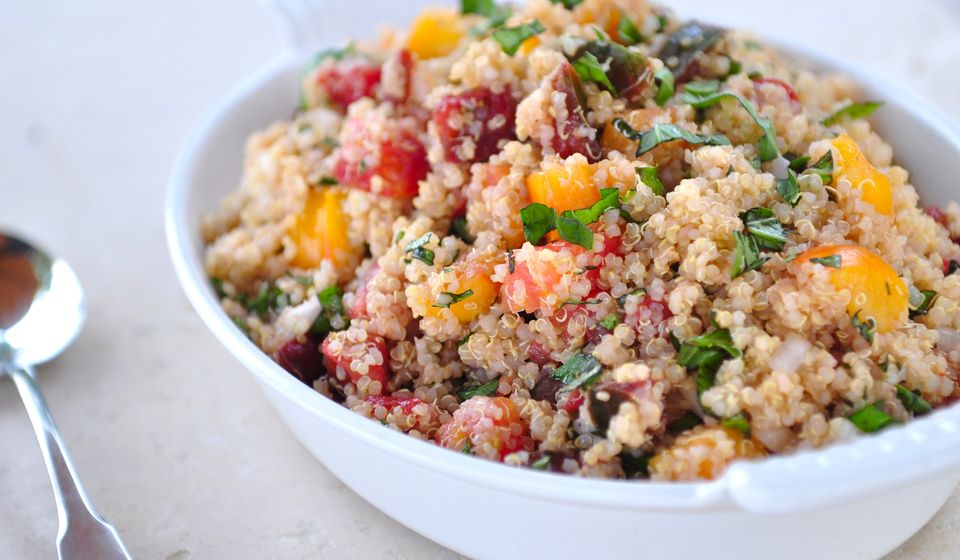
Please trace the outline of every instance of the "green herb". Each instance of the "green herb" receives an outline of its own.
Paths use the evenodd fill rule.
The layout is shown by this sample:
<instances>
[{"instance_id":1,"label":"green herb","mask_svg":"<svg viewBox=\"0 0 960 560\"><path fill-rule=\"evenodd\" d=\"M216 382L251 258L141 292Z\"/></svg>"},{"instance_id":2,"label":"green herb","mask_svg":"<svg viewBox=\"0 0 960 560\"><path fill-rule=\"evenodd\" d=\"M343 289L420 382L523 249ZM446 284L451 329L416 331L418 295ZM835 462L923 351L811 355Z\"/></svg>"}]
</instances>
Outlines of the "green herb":
<instances>
[{"instance_id":1,"label":"green herb","mask_svg":"<svg viewBox=\"0 0 960 560\"><path fill-rule=\"evenodd\" d=\"M614 95L614 97L618 96L617 88L610 82L605 70L599 61L593 53L588 52L578 58L573 63L573 67L581 79L586 82L593 82L602 86Z\"/></svg>"},{"instance_id":2,"label":"green herb","mask_svg":"<svg viewBox=\"0 0 960 560\"><path fill-rule=\"evenodd\" d=\"M764 47L760 43L754 40L746 40L743 45L749 50L760 50Z\"/></svg>"},{"instance_id":3,"label":"green herb","mask_svg":"<svg viewBox=\"0 0 960 560\"><path fill-rule=\"evenodd\" d=\"M222 279L216 278L211 278L210 281L211 286L219 299L222 299L226 297L226 293L224 290L224 283Z\"/></svg>"},{"instance_id":4,"label":"green herb","mask_svg":"<svg viewBox=\"0 0 960 560\"><path fill-rule=\"evenodd\" d=\"M592 299L590 300L568 300L562 303L563 306L570 305L592 305L602 303L603 300L599 299Z\"/></svg>"},{"instance_id":5,"label":"green herb","mask_svg":"<svg viewBox=\"0 0 960 560\"><path fill-rule=\"evenodd\" d=\"M406 232L402 230L397 232L394 239L394 244L399 243L403 238Z\"/></svg>"},{"instance_id":6,"label":"green herb","mask_svg":"<svg viewBox=\"0 0 960 560\"><path fill-rule=\"evenodd\" d=\"M960 270L960 261L954 260L950 260L948 264L948 275L956 274Z\"/></svg>"},{"instance_id":7,"label":"green herb","mask_svg":"<svg viewBox=\"0 0 960 560\"><path fill-rule=\"evenodd\" d=\"M523 42L532 37L545 31L543 24L538 20L533 20L532 22L515 27L498 29L493 33L493 37L500 45L504 53L513 56L518 50Z\"/></svg>"},{"instance_id":8,"label":"green herb","mask_svg":"<svg viewBox=\"0 0 960 560\"><path fill-rule=\"evenodd\" d=\"M842 265L842 256L838 254L824 257L811 258L810 261L817 264L828 267L839 269Z\"/></svg>"},{"instance_id":9,"label":"green herb","mask_svg":"<svg viewBox=\"0 0 960 560\"><path fill-rule=\"evenodd\" d=\"M658 33L662 33L666 28L669 21L667 16L663 14L657 14L658 23L658 27L656 31Z\"/></svg>"},{"instance_id":10,"label":"green herb","mask_svg":"<svg viewBox=\"0 0 960 560\"><path fill-rule=\"evenodd\" d=\"M828 150L826 154L812 166L808 168L803 172L806 174L815 174L820 176L824 184L828 185L832 183L833 171L833 158L832 151Z\"/></svg>"},{"instance_id":11,"label":"green herb","mask_svg":"<svg viewBox=\"0 0 960 560\"><path fill-rule=\"evenodd\" d=\"M867 342L873 343L877 327L876 320L872 317L867 317L863 320L860 316L862 309L856 312L851 319L852 324L860 333Z\"/></svg>"},{"instance_id":12,"label":"green herb","mask_svg":"<svg viewBox=\"0 0 960 560\"><path fill-rule=\"evenodd\" d=\"M934 303L938 296L938 292L931 290L918 290L911 285L910 287L909 312L909 317L913 319L927 314Z\"/></svg>"},{"instance_id":13,"label":"green herb","mask_svg":"<svg viewBox=\"0 0 960 560\"><path fill-rule=\"evenodd\" d=\"M665 105L673 96L675 92L675 79L673 74L668 67L664 67L654 72L654 82L657 88L656 92L654 96L654 101L660 106Z\"/></svg>"},{"instance_id":14,"label":"green herb","mask_svg":"<svg viewBox=\"0 0 960 560\"><path fill-rule=\"evenodd\" d=\"M645 185L650 188L653 193L658 196L665 196L665 187L660 178L659 177L659 166L654 166L652 167L639 167L635 168L641 182Z\"/></svg>"},{"instance_id":15,"label":"green herb","mask_svg":"<svg viewBox=\"0 0 960 560\"><path fill-rule=\"evenodd\" d=\"M734 99L740 104L762 130L764 134L760 140L758 152L762 161L770 161L776 158L779 153L776 140L776 132L770 120L759 116L753 104L739 95L728 91L724 92L716 90L713 86L714 82L694 82L685 86L682 101L698 109L703 109L711 106L726 98Z\"/></svg>"},{"instance_id":16,"label":"green herb","mask_svg":"<svg viewBox=\"0 0 960 560\"><path fill-rule=\"evenodd\" d=\"M314 285L313 279L311 277L303 275L291 274L291 278L298 284L304 287L310 287Z\"/></svg>"},{"instance_id":17,"label":"green herb","mask_svg":"<svg viewBox=\"0 0 960 560\"><path fill-rule=\"evenodd\" d=\"M680 341L672 331L669 334L669 340L671 344L675 351L679 352L682 345Z\"/></svg>"},{"instance_id":18,"label":"green herb","mask_svg":"<svg viewBox=\"0 0 960 560\"><path fill-rule=\"evenodd\" d=\"M481 35L492 29L502 26L512 14L512 10L509 6L496 3L494 0L461 0L461 14L474 14L486 17L488 21L485 26L480 26L470 31Z\"/></svg>"},{"instance_id":19,"label":"green herb","mask_svg":"<svg viewBox=\"0 0 960 560\"><path fill-rule=\"evenodd\" d=\"M456 237L469 244L474 242L473 238L469 233L467 226L466 218L462 217L457 217L452 220L451 225L451 233Z\"/></svg>"},{"instance_id":20,"label":"green herb","mask_svg":"<svg viewBox=\"0 0 960 560\"><path fill-rule=\"evenodd\" d=\"M759 157L754 157L749 160L750 165L757 171L761 170L762 163Z\"/></svg>"},{"instance_id":21,"label":"green herb","mask_svg":"<svg viewBox=\"0 0 960 560\"><path fill-rule=\"evenodd\" d=\"M473 452L472 443L470 439L466 439L465 442L464 446L461 451L461 453L468 455L473 455L474 453Z\"/></svg>"},{"instance_id":22,"label":"green herb","mask_svg":"<svg viewBox=\"0 0 960 560\"><path fill-rule=\"evenodd\" d=\"M616 207L619 202L619 190L615 188L601 189L601 197L599 201L588 208L563 212L559 217L555 210L540 203L533 203L522 209L520 213L526 240L536 245L541 241L546 234L555 229L561 238L581 246L587 249L593 249L593 232L585 226L598 220L607 209Z\"/></svg>"},{"instance_id":23,"label":"green herb","mask_svg":"<svg viewBox=\"0 0 960 560\"><path fill-rule=\"evenodd\" d=\"M560 4L569 10L574 8L584 1L582 0L549 0L554 4Z\"/></svg>"},{"instance_id":24,"label":"green herb","mask_svg":"<svg viewBox=\"0 0 960 560\"><path fill-rule=\"evenodd\" d=\"M739 358L743 354L733 343L729 330L725 329L718 329L709 333L696 337L688 339L681 344L678 352L677 363L682 366L697 372L697 388L698 396L713 386L717 372L721 364L728 358Z\"/></svg>"},{"instance_id":25,"label":"green herb","mask_svg":"<svg viewBox=\"0 0 960 560\"><path fill-rule=\"evenodd\" d=\"M324 177L319 178L317 185L322 186L328 186L337 185L338 181L334 178L329 176L324 176Z\"/></svg>"},{"instance_id":26,"label":"green herb","mask_svg":"<svg viewBox=\"0 0 960 560\"><path fill-rule=\"evenodd\" d=\"M746 436L749 436L750 432L750 424L745 414L741 412L729 418L724 419L720 422L722 426L738 430Z\"/></svg>"},{"instance_id":27,"label":"green herb","mask_svg":"<svg viewBox=\"0 0 960 560\"><path fill-rule=\"evenodd\" d=\"M745 235L741 232L733 232L736 244L733 264L731 272L732 278L736 278L746 272L758 269L770 258L762 257L759 252L759 245L757 239L751 235Z\"/></svg>"},{"instance_id":28,"label":"green herb","mask_svg":"<svg viewBox=\"0 0 960 560\"><path fill-rule=\"evenodd\" d=\"M461 402L468 400L476 396L488 396L494 393L498 389L500 382L500 377L494 379L475 387L462 389L458 394L458 396Z\"/></svg>"},{"instance_id":29,"label":"green herb","mask_svg":"<svg viewBox=\"0 0 960 560\"><path fill-rule=\"evenodd\" d=\"M420 237L410 242L405 249L405 253L408 253L413 258L421 261L428 265L432 266L434 263L435 253L431 250L424 247L430 240L433 232L428 232Z\"/></svg>"},{"instance_id":30,"label":"green herb","mask_svg":"<svg viewBox=\"0 0 960 560\"><path fill-rule=\"evenodd\" d=\"M727 74L723 76L723 80L740 73L743 68L742 64L737 60L729 56L725 56L728 60L728 69Z\"/></svg>"},{"instance_id":31,"label":"green herb","mask_svg":"<svg viewBox=\"0 0 960 560\"><path fill-rule=\"evenodd\" d=\"M667 429L672 435L677 435L687 431L703 423L702 418L696 414L690 411L688 411L683 415L667 424Z\"/></svg>"},{"instance_id":32,"label":"green herb","mask_svg":"<svg viewBox=\"0 0 960 560\"><path fill-rule=\"evenodd\" d=\"M870 405L867 405L847 417L860 431L867 433L871 433L879 431L894 422L893 418L888 415L884 409L884 405L881 400Z\"/></svg>"},{"instance_id":33,"label":"green herb","mask_svg":"<svg viewBox=\"0 0 960 560\"><path fill-rule=\"evenodd\" d=\"M442 303L439 302L432 304L432 307L441 308L448 308L452 305L471 297L474 293L472 289L469 289L461 293L442 292L440 295L445 301Z\"/></svg>"},{"instance_id":34,"label":"green herb","mask_svg":"<svg viewBox=\"0 0 960 560\"><path fill-rule=\"evenodd\" d=\"M638 455L624 451L619 456L626 478L631 479L647 479L650 477L649 472L649 462L652 456L650 453L642 453Z\"/></svg>"},{"instance_id":35,"label":"green herb","mask_svg":"<svg viewBox=\"0 0 960 560\"><path fill-rule=\"evenodd\" d=\"M549 467L551 460L550 454L546 454L531 464L531 468L541 470L545 470Z\"/></svg>"},{"instance_id":36,"label":"green herb","mask_svg":"<svg viewBox=\"0 0 960 560\"><path fill-rule=\"evenodd\" d=\"M508 270L511 274L515 272L516 266L515 258L513 250L507 251L508 263Z\"/></svg>"},{"instance_id":37,"label":"green herb","mask_svg":"<svg viewBox=\"0 0 960 560\"><path fill-rule=\"evenodd\" d=\"M269 310L276 310L286 304L286 294L273 283L264 283L257 294L247 304L248 311L255 313L261 317L265 317Z\"/></svg>"},{"instance_id":38,"label":"green herb","mask_svg":"<svg viewBox=\"0 0 960 560\"><path fill-rule=\"evenodd\" d=\"M783 249L789 232L774 215L773 211L767 208L755 207L740 215L740 217L750 234L755 238L759 248L779 251Z\"/></svg>"},{"instance_id":39,"label":"green herb","mask_svg":"<svg viewBox=\"0 0 960 560\"><path fill-rule=\"evenodd\" d=\"M618 297L616 300L618 304L621 308L625 306L626 301L629 296L645 296L647 292L642 288L638 288L627 294Z\"/></svg>"},{"instance_id":40,"label":"green herb","mask_svg":"<svg viewBox=\"0 0 960 560\"><path fill-rule=\"evenodd\" d=\"M462 346L468 342L473 333L469 333L466 335L457 342L457 346L458 348Z\"/></svg>"},{"instance_id":41,"label":"green herb","mask_svg":"<svg viewBox=\"0 0 960 560\"><path fill-rule=\"evenodd\" d=\"M599 322L600 326L604 328L609 331L612 331L615 327L621 323L620 317L616 313L612 313L607 315Z\"/></svg>"},{"instance_id":42,"label":"green herb","mask_svg":"<svg viewBox=\"0 0 960 560\"><path fill-rule=\"evenodd\" d=\"M899 383L896 387L897 397L906 409L918 416L926 414L932 411L933 407L924 399L918 391L912 391Z\"/></svg>"},{"instance_id":43,"label":"green herb","mask_svg":"<svg viewBox=\"0 0 960 560\"><path fill-rule=\"evenodd\" d=\"M251 334L250 329L248 325L244 319L235 316L232 320L235 325L245 336L249 338Z\"/></svg>"},{"instance_id":44,"label":"green herb","mask_svg":"<svg viewBox=\"0 0 960 560\"><path fill-rule=\"evenodd\" d=\"M617 33L622 41L623 42L632 45L643 42L644 38L642 34L636 26L633 20L625 13L621 13L620 20L617 27Z\"/></svg>"},{"instance_id":45,"label":"green herb","mask_svg":"<svg viewBox=\"0 0 960 560\"><path fill-rule=\"evenodd\" d=\"M810 156L803 156L792 159L789 164L789 168L794 171L799 173L805 170L810 161Z\"/></svg>"},{"instance_id":46,"label":"green herb","mask_svg":"<svg viewBox=\"0 0 960 560\"><path fill-rule=\"evenodd\" d=\"M568 393L576 389L581 388L585 389L598 380L602 372L602 367L599 361L590 354L581 353L574 356L556 369L551 373L551 377L565 384L557 393Z\"/></svg>"},{"instance_id":47,"label":"green herb","mask_svg":"<svg viewBox=\"0 0 960 560\"><path fill-rule=\"evenodd\" d=\"M826 126L830 126L839 122L845 118L849 118L851 120L855 120L867 117L885 104L882 102L867 102L857 103L853 102L842 107L829 117L822 122Z\"/></svg>"},{"instance_id":48,"label":"green herb","mask_svg":"<svg viewBox=\"0 0 960 560\"><path fill-rule=\"evenodd\" d=\"M332 137L327 136L321 139L322 144L331 149L334 149L340 146L339 141Z\"/></svg>"},{"instance_id":49,"label":"green herb","mask_svg":"<svg viewBox=\"0 0 960 560\"><path fill-rule=\"evenodd\" d=\"M781 197L792 206L796 205L800 198L801 194L796 172L788 168L787 171L787 177L783 179L776 179L776 188Z\"/></svg>"},{"instance_id":50,"label":"green herb","mask_svg":"<svg viewBox=\"0 0 960 560\"><path fill-rule=\"evenodd\" d=\"M645 132L639 132L635 130L625 121L621 118L615 118L613 124L620 133L632 140L636 140L640 142L636 155L638 157L648 152L663 143L678 140L683 140L691 144L717 146L730 145L730 140L722 134L710 135L703 135L691 132L674 124L661 124L655 125L649 130Z\"/></svg>"},{"instance_id":51,"label":"green herb","mask_svg":"<svg viewBox=\"0 0 960 560\"><path fill-rule=\"evenodd\" d=\"M338 286L334 285L321 290L317 295L321 308L317 316L311 326L309 332L320 337L324 337L331 332L336 331L343 330L349 327L350 323L349 315L345 311L342 302L342 291Z\"/></svg>"}]
</instances>

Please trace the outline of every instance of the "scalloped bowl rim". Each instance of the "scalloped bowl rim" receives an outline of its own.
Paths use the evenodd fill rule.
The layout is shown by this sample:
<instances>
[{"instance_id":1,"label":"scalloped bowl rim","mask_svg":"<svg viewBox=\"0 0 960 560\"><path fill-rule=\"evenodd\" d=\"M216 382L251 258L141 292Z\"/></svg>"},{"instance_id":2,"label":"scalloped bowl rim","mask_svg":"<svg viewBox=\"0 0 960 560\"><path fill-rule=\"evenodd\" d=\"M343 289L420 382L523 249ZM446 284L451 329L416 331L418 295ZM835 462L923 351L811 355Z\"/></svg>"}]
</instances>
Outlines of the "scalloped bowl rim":
<instances>
[{"instance_id":1,"label":"scalloped bowl rim","mask_svg":"<svg viewBox=\"0 0 960 560\"><path fill-rule=\"evenodd\" d=\"M216 105L191 132L179 151L169 179L165 207L165 228L169 251L178 278L192 306L214 335L256 378L312 414L364 444L380 448L431 471L493 489L567 503L598 505L609 508L675 510L728 508L732 505L770 510L799 511L864 496L887 485L908 482L955 467L960 461L960 408L954 405L881 433L831 445L821 449L799 451L754 462L736 462L717 480L706 482L664 482L591 479L516 468L455 453L382 426L343 407L295 379L244 336L221 308L207 281L199 251L199 224L187 223L186 202L192 185L191 174L214 130L221 126L244 100L303 60L299 54L289 53L251 76ZM784 40L767 40L788 56L844 72L856 78L860 86L874 85L912 106L911 113L953 144L954 153L960 158L960 135L955 127L926 101L872 74L826 54ZM883 462L872 461L873 471L869 476L843 476L832 496L822 496L805 504L789 503L759 505L751 502L751 481L764 476L778 476L780 485L794 484L811 469L827 477L839 462L852 461L881 457ZM923 451L924 444L951 434L947 444L952 454L943 460ZM912 445L920 451L908 460L897 460L891 452L894 443ZM760 502L770 502L771 496L760 496Z\"/></svg>"}]
</instances>

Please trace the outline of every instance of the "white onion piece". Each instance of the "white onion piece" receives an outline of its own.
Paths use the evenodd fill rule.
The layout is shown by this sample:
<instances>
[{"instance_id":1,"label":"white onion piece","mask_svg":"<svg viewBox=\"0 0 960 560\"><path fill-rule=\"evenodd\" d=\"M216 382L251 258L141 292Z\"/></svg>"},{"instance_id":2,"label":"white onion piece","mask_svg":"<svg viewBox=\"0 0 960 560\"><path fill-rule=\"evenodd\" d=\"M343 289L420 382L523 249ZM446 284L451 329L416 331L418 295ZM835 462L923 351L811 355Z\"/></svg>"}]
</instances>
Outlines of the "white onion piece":
<instances>
[{"instance_id":1,"label":"white onion piece","mask_svg":"<svg viewBox=\"0 0 960 560\"><path fill-rule=\"evenodd\" d=\"M805 355L811 348L811 343L800 335L794 334L790 334L782 343L771 358L769 364L773 370L789 373L796 372Z\"/></svg>"},{"instance_id":2,"label":"white onion piece","mask_svg":"<svg viewBox=\"0 0 960 560\"><path fill-rule=\"evenodd\" d=\"M952 329L940 328L942 329L937 329L940 335L937 343L937 347L944 352L951 353L960 350L960 332Z\"/></svg>"},{"instance_id":3,"label":"white onion piece","mask_svg":"<svg viewBox=\"0 0 960 560\"><path fill-rule=\"evenodd\" d=\"M774 175L775 178L779 180L783 180L788 178L789 168L790 161L781 155L769 163L769 172Z\"/></svg>"},{"instance_id":4,"label":"white onion piece","mask_svg":"<svg viewBox=\"0 0 960 560\"><path fill-rule=\"evenodd\" d=\"M751 435L768 449L773 452L780 452L788 448L795 441L796 437L794 433L789 429L784 427L769 429L751 429Z\"/></svg>"}]
</instances>

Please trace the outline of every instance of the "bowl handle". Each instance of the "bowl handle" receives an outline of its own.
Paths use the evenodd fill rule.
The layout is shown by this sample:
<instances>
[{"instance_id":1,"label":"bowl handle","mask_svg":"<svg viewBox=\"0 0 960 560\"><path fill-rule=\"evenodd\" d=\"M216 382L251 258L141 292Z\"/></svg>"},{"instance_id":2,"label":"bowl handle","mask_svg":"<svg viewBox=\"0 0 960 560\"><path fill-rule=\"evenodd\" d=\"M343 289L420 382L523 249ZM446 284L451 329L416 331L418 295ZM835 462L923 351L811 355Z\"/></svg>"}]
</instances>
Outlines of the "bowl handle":
<instances>
[{"instance_id":1,"label":"bowl handle","mask_svg":"<svg viewBox=\"0 0 960 560\"><path fill-rule=\"evenodd\" d=\"M901 427L893 428L882 438L867 436L845 443L838 443L821 451L803 451L789 457L781 457L753 463L743 462L732 465L725 476L732 499L744 509L752 512L777 514L807 511L865 498L911 482L946 475L956 476L960 460L960 409L947 409Z\"/></svg>"}]
</instances>

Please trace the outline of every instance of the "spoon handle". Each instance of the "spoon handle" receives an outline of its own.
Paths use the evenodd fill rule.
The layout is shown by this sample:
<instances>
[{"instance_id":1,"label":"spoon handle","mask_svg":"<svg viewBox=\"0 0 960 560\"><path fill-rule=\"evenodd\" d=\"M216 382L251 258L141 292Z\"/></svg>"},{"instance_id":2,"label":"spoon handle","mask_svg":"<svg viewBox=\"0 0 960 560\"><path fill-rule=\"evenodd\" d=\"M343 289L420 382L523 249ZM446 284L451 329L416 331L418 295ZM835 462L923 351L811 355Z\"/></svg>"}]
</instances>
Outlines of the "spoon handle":
<instances>
[{"instance_id":1,"label":"spoon handle","mask_svg":"<svg viewBox=\"0 0 960 560\"><path fill-rule=\"evenodd\" d=\"M59 524L57 543L58 554L61 560L130 560L129 555L116 530L96 512L79 479L72 462L33 376L32 368L21 368L14 365L9 372L17 387L36 433L52 484L58 512Z\"/></svg>"}]
</instances>

